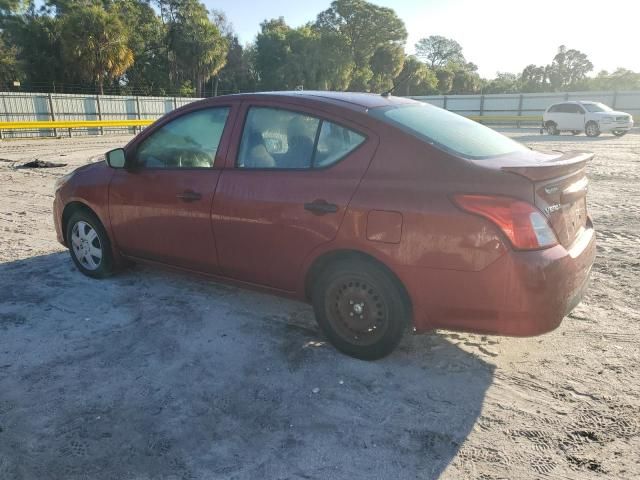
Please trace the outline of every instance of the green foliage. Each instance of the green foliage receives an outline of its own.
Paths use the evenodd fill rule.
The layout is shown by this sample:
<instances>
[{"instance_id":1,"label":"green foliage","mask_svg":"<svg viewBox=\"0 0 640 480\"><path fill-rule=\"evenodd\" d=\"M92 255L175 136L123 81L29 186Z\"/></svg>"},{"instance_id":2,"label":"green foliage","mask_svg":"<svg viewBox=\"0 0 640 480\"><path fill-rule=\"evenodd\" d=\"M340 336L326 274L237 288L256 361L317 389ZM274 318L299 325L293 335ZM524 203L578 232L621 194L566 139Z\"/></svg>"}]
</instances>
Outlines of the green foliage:
<instances>
[{"instance_id":1,"label":"green foliage","mask_svg":"<svg viewBox=\"0 0 640 480\"><path fill-rule=\"evenodd\" d=\"M363 0L337 0L332 2L330 8L320 13L317 18L315 28L323 35L334 35L334 41L343 44L340 50L344 52L353 66L348 89L353 90L368 90L387 80L374 71L371 66L371 60L377 50L381 47L403 46L407 36L406 29L403 22L391 8L380 7Z\"/></svg>"},{"instance_id":2,"label":"green foliage","mask_svg":"<svg viewBox=\"0 0 640 480\"><path fill-rule=\"evenodd\" d=\"M465 63L465 59L462 53L462 48L459 43L452 39L437 35L433 35L419 40L415 46L416 52L416 56L426 61L429 66L433 69L446 67L452 63L459 64Z\"/></svg>"},{"instance_id":3,"label":"green foliage","mask_svg":"<svg viewBox=\"0 0 640 480\"><path fill-rule=\"evenodd\" d=\"M124 74L127 69L133 65L134 61L133 53L128 46L128 33L116 12L108 11L99 6L75 7L63 18L60 37L63 57L68 68L72 70L78 78L95 84L101 94L103 92L104 82L116 79Z\"/></svg>"},{"instance_id":4,"label":"green foliage","mask_svg":"<svg viewBox=\"0 0 640 480\"><path fill-rule=\"evenodd\" d=\"M227 40L223 37L215 24L209 17L206 7L196 0L159 0L162 18L166 27L166 49L170 84L175 85L181 85L187 80L191 81L198 96L203 95L204 88L207 81L221 70L225 64L228 47Z\"/></svg>"},{"instance_id":5,"label":"green foliage","mask_svg":"<svg viewBox=\"0 0 640 480\"><path fill-rule=\"evenodd\" d=\"M11 85L15 81L20 81L25 77L19 61L17 48L6 44L1 34L0 36L0 85L5 84Z\"/></svg>"},{"instance_id":6,"label":"green foliage","mask_svg":"<svg viewBox=\"0 0 640 480\"><path fill-rule=\"evenodd\" d=\"M417 95L430 95L438 93L438 79L434 71L426 66L423 62L419 61L415 56L407 56L404 61L402 70L395 81L395 94L404 96Z\"/></svg>"},{"instance_id":7,"label":"green foliage","mask_svg":"<svg viewBox=\"0 0 640 480\"><path fill-rule=\"evenodd\" d=\"M593 65L588 59L586 54L574 49L568 49L563 45L559 49L551 64L547 68L547 77L552 88L557 91L570 89L586 78L587 73L593 70Z\"/></svg>"},{"instance_id":8,"label":"green foliage","mask_svg":"<svg viewBox=\"0 0 640 480\"><path fill-rule=\"evenodd\" d=\"M403 50L407 35L405 25L392 9L375 5L364 0L336 0L311 23L295 28L289 27L283 17L263 21L253 44L242 46L224 12L208 9L198 0L46 0L37 6L32 0L0 0L0 84L10 85L19 79L25 88L45 82L58 91L75 91L76 86L93 85L97 93L108 87L109 93L200 96L247 91L296 89L345 90L381 92L391 89L399 95L541 92L567 90L640 90L640 74L621 68L612 73L603 71L593 78L587 76L594 68L585 53L561 46L548 65L529 65L519 74L502 72L489 80L481 79L474 64L466 60L460 44L452 39L435 35L418 40L415 56L406 56Z\"/></svg>"}]
</instances>

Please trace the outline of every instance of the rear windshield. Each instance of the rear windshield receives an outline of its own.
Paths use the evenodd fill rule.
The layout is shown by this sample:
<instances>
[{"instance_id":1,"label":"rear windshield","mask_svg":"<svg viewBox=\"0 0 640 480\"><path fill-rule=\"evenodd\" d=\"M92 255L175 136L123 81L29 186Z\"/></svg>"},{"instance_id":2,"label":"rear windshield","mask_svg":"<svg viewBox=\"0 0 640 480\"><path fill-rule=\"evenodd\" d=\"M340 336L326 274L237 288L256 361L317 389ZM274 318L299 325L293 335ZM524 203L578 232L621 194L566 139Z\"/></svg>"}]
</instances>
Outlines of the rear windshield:
<instances>
[{"instance_id":1,"label":"rear windshield","mask_svg":"<svg viewBox=\"0 0 640 480\"><path fill-rule=\"evenodd\" d=\"M481 124L443 109L427 104L419 105L397 106L370 109L369 113L376 118L396 126L441 149L467 158L480 159L493 157L528 150L525 146Z\"/></svg>"}]
</instances>

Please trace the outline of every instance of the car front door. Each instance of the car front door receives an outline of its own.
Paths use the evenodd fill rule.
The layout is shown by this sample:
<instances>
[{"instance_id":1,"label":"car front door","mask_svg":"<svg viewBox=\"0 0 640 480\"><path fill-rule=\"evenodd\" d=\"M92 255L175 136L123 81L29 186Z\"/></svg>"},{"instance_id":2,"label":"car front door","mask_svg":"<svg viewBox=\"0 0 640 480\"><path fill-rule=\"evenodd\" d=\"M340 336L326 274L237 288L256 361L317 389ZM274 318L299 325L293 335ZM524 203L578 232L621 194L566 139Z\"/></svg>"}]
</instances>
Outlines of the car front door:
<instances>
[{"instance_id":1,"label":"car front door","mask_svg":"<svg viewBox=\"0 0 640 480\"><path fill-rule=\"evenodd\" d=\"M202 108L184 113L144 136L127 150L127 166L114 174L109 190L109 214L117 248L126 255L204 272L216 273L218 269L216 245L211 226L211 206L226 154L235 110L232 105Z\"/></svg>"},{"instance_id":2,"label":"car front door","mask_svg":"<svg viewBox=\"0 0 640 480\"><path fill-rule=\"evenodd\" d=\"M572 104L571 125L571 129L576 131L580 131L584 130L585 126L585 111L581 105L577 104Z\"/></svg>"},{"instance_id":3,"label":"car front door","mask_svg":"<svg viewBox=\"0 0 640 480\"><path fill-rule=\"evenodd\" d=\"M240 115L244 120L243 130L230 150L227 169L222 172L213 205L213 218L221 269L229 277L286 291L294 291L300 269L306 257L317 247L332 240L336 235L349 202L375 151L378 141L375 134L358 125L329 117L318 118L317 112L295 106L285 109L263 101L244 105Z\"/></svg>"}]
</instances>

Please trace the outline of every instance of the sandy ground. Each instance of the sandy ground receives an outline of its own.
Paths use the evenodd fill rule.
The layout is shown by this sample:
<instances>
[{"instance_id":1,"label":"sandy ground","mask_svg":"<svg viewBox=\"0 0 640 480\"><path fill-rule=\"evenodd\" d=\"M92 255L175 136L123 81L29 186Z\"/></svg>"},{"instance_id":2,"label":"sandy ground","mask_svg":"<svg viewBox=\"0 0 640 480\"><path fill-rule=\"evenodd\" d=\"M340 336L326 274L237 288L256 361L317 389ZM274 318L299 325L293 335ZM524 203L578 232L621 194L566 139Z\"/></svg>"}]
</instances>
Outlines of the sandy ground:
<instances>
[{"instance_id":1,"label":"sandy ground","mask_svg":"<svg viewBox=\"0 0 640 480\"><path fill-rule=\"evenodd\" d=\"M509 134L538 149L590 149L598 154L589 168L591 187L589 207L598 231L598 255L588 296L555 332L536 338L518 339L437 332L431 335L407 336L397 351L385 360L367 364L344 356L325 344L306 305L146 267L135 267L109 280L97 281L82 277L55 238L51 214L53 184L57 177L127 141L129 136L0 142L0 479L313 479L336 478L361 479L532 479L639 479L640 475L640 131L619 139L608 135L599 138L539 136L536 132L511 130ZM69 163L61 169L17 170L15 165L35 159Z\"/></svg>"}]
</instances>

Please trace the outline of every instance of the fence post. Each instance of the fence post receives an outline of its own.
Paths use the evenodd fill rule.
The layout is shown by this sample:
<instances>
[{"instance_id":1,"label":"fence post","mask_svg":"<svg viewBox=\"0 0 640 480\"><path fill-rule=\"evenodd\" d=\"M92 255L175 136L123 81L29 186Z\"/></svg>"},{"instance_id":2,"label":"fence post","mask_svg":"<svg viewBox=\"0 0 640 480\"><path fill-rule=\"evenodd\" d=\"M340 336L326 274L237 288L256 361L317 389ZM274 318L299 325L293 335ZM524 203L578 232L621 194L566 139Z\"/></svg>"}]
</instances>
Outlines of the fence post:
<instances>
[{"instance_id":1,"label":"fence post","mask_svg":"<svg viewBox=\"0 0 640 480\"><path fill-rule=\"evenodd\" d=\"M522 115L523 96L523 94L520 94L519 96L518 113L518 117L521 117ZM517 128L521 128L521 123L519 120L517 123Z\"/></svg>"},{"instance_id":2,"label":"fence post","mask_svg":"<svg viewBox=\"0 0 640 480\"><path fill-rule=\"evenodd\" d=\"M141 118L141 114L140 101L138 96L135 97L136 101L136 105L137 119L140 120ZM135 134L138 130L139 127L141 132L142 128L141 126L137 126L135 127L134 128L134 132Z\"/></svg>"},{"instance_id":3,"label":"fence post","mask_svg":"<svg viewBox=\"0 0 640 480\"><path fill-rule=\"evenodd\" d=\"M480 99L480 103L479 116L483 116L484 112L484 94L481 94Z\"/></svg>"},{"instance_id":4,"label":"fence post","mask_svg":"<svg viewBox=\"0 0 640 480\"><path fill-rule=\"evenodd\" d=\"M177 101L176 97L173 97L173 109L175 110L177 107Z\"/></svg>"},{"instance_id":5,"label":"fence post","mask_svg":"<svg viewBox=\"0 0 640 480\"><path fill-rule=\"evenodd\" d=\"M443 107L446 111L447 107L447 95L444 95L443 103Z\"/></svg>"},{"instance_id":6,"label":"fence post","mask_svg":"<svg viewBox=\"0 0 640 480\"><path fill-rule=\"evenodd\" d=\"M102 121L102 117L100 100L100 96L98 95L96 95L96 106L98 118L99 121ZM102 127L100 127L100 135L104 135L104 128Z\"/></svg>"},{"instance_id":7,"label":"fence post","mask_svg":"<svg viewBox=\"0 0 640 480\"><path fill-rule=\"evenodd\" d=\"M616 105L617 101L618 93L617 89L615 90L614 91L612 105L612 109L614 110L616 109Z\"/></svg>"},{"instance_id":8,"label":"fence post","mask_svg":"<svg viewBox=\"0 0 640 480\"><path fill-rule=\"evenodd\" d=\"M54 108L53 106L52 95L50 92L48 95L48 101L50 113L51 121L55 121L56 119ZM54 128L54 136L56 137L58 136L58 132L56 128Z\"/></svg>"}]
</instances>

